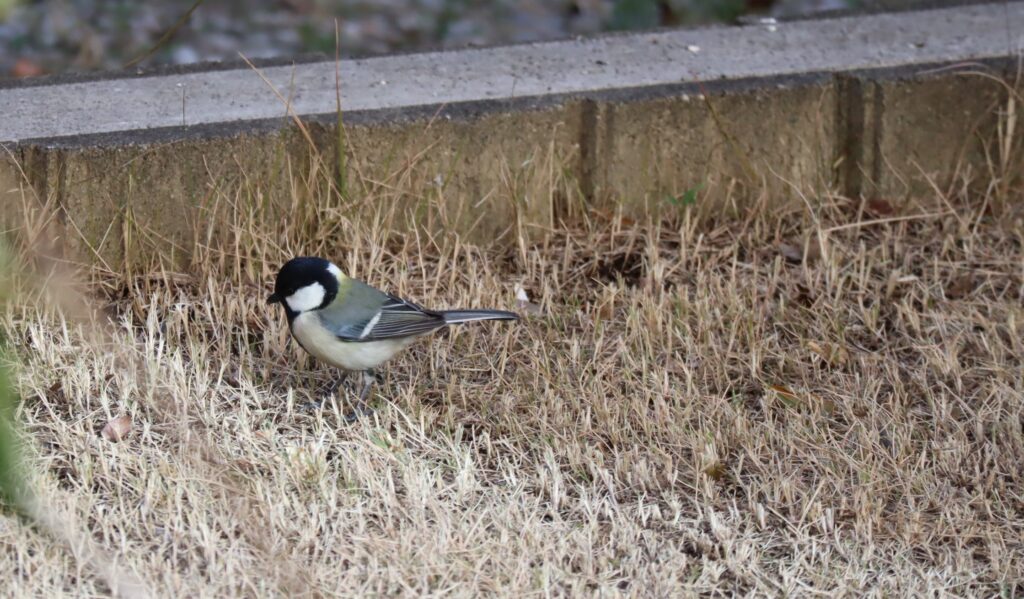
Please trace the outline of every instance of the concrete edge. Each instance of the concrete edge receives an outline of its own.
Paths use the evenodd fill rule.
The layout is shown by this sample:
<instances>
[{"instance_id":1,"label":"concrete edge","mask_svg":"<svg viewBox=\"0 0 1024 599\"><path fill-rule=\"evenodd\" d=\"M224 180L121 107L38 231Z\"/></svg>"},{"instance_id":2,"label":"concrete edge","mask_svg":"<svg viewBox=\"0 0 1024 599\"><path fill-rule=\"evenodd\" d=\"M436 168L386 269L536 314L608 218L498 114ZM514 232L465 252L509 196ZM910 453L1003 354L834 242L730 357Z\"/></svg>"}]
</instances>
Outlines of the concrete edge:
<instances>
[{"instance_id":1,"label":"concrete edge","mask_svg":"<svg viewBox=\"0 0 1024 599\"><path fill-rule=\"evenodd\" d=\"M671 88L679 82L760 79L768 85L777 77L944 63L1008 55L1020 40L1003 35L1008 26L1024 22L1024 3L991 4L897 15L887 14L796 23L778 27L762 24L731 28L682 29L503 47L376 57L365 60L299 62L285 60L286 66L261 68L258 76L247 67L227 70L226 63L209 72L191 67L183 74L0 89L0 100L9 107L0 135L7 143L120 132L130 141L136 131L157 128L178 132L186 127L276 120L285 114L284 95L293 111L306 118L336 112L338 71L340 67L342 104L349 115L374 110L393 115L425 106L491 104L500 108L502 101L542 97L555 104L569 98L600 98L602 92L639 88Z\"/></svg>"},{"instance_id":2,"label":"concrete edge","mask_svg":"<svg viewBox=\"0 0 1024 599\"><path fill-rule=\"evenodd\" d=\"M414 107L341 112L345 125L364 126L396 125L435 118L464 121L485 115L546 109L574 101L621 103L671 97L696 96L706 92L714 95L747 92L755 90L814 85L844 77L884 80L903 80L940 76L945 74L975 70L979 68L998 73L1006 73L1019 64L1016 58L1002 56L957 63L932 63L852 70L844 72L813 72L796 75L781 75L701 82L682 82L674 84L614 89L577 93L519 97L441 104L426 104ZM211 124L154 128L131 131L21 140L5 146L12 150L27 148L60 149L109 148L151 145L203 139L218 139L249 135L266 135L280 132L294 125L293 117L283 116L279 118L239 121ZM302 116L301 122L334 126L337 122L337 112Z\"/></svg>"},{"instance_id":3,"label":"concrete edge","mask_svg":"<svg viewBox=\"0 0 1024 599\"><path fill-rule=\"evenodd\" d=\"M0 90L22 88L44 87L77 83L139 79L194 73L224 71L248 68L246 62L240 58L223 61L204 61L179 65L162 65L150 67L139 67L80 72L72 72L17 79L0 79ZM286 57L254 58L249 60L258 69L326 61L332 58L320 53L305 53Z\"/></svg>"}]
</instances>

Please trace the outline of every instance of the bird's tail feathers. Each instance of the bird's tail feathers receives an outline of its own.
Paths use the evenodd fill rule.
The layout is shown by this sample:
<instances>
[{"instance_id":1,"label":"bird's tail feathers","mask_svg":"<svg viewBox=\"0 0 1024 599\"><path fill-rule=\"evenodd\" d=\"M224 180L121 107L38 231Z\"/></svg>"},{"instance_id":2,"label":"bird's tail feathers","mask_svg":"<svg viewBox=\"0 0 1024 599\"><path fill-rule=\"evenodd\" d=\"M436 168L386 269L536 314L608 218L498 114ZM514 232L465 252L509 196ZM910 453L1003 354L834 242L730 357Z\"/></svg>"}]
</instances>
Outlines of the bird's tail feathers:
<instances>
[{"instance_id":1,"label":"bird's tail feathers","mask_svg":"<svg viewBox=\"0 0 1024 599\"><path fill-rule=\"evenodd\" d=\"M518 320L520 316L511 312L496 310L454 310L450 311L445 311L441 313L444 318L446 324L458 324L468 322L486 320Z\"/></svg>"}]
</instances>

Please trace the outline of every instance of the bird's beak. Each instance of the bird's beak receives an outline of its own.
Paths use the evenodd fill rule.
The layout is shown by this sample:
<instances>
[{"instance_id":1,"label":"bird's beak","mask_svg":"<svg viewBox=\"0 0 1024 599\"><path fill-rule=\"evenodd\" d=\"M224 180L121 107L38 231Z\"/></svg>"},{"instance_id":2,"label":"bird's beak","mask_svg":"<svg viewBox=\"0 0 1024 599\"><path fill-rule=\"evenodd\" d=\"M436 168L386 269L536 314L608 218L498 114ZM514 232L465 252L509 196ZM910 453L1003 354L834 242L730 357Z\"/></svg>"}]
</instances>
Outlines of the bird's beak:
<instances>
[{"instance_id":1,"label":"bird's beak","mask_svg":"<svg viewBox=\"0 0 1024 599\"><path fill-rule=\"evenodd\" d=\"M276 293L272 293L267 299L266 302L268 305L273 304L279 303L281 302L281 298Z\"/></svg>"}]
</instances>

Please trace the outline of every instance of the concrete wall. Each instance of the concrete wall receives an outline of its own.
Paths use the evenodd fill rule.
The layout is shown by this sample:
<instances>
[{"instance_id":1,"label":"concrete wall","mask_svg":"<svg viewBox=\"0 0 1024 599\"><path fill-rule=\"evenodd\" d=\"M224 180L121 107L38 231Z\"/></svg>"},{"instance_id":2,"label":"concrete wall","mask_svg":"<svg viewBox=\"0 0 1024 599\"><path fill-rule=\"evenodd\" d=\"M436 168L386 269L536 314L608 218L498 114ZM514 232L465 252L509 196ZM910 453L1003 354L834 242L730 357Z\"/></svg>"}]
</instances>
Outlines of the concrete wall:
<instances>
[{"instance_id":1,"label":"concrete wall","mask_svg":"<svg viewBox=\"0 0 1024 599\"><path fill-rule=\"evenodd\" d=\"M385 198L407 226L409 217L430 228L456 230L475 242L515 237L514 221L540 232L587 210L619 208L635 215L676 208L686 190L698 190L702 210L734 209L766 192L773 203L796 201L793 185L808 190L831 188L852 197L882 195L894 201L945 186L962 167L982 168L1008 91L998 78L1014 79L1014 58L977 57L978 50L969 44L947 50L970 59L923 63L904 57L906 64L861 68L866 60L851 60L847 67L782 73L775 67L758 76L725 76L694 81L671 74L648 81L626 68L623 87L560 91L556 71L548 73L553 93L364 108L346 112L345 139L340 143L334 114L310 106L304 116L309 137L281 117L180 126L110 129L116 125L68 125L79 134L9 142L0 162L0 199L7 229L25 220L22 206L47 202L60 207L56 224L70 253L115 267L126 261L144 260L154 251L187 259L197 241L219 240L225 203L246 202L266 218L286 218L296 192L291 183L319 169L323 181L336 180L339 149L345 152L347 191L356 205L364 198ZM637 46L677 44L671 55L694 54L691 31L612 37L618 53ZM943 30L910 12L910 20L891 25L909 39ZM1009 9L997 4L997 9L971 7L966 23L1003 24ZM498 65L506 52L546 57L565 48L542 45L488 50ZM30 131L43 131L47 121L23 106ZM227 90L233 80L221 71L199 72L213 89L222 75ZM92 82L94 94L127 84L116 78ZM743 46L742 30L715 30L715 35ZM846 18L839 23L847 34L867 25ZM463 57L458 52L441 54L447 65L458 66ZM830 21L801 23L828 32ZM822 43L843 44L844 37L825 38ZM59 93L42 104L59 107ZM788 52L813 52L809 48L786 46ZM474 54L465 60L474 65L484 59ZM847 52L828 46L821 54ZM586 58L606 56L590 48ZM243 180L249 196L237 196ZM405 58L422 63L424 54ZM891 54L903 51L897 39ZM27 88L13 88L25 99Z\"/></svg>"}]
</instances>

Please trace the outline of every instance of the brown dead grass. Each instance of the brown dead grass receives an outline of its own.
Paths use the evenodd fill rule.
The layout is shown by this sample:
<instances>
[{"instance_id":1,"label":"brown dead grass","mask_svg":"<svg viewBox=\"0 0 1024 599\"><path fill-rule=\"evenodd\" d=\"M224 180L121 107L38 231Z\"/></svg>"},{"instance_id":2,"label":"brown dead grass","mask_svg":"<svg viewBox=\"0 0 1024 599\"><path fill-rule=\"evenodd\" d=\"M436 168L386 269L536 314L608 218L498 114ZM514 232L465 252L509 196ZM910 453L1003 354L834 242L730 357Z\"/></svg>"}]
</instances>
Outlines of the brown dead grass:
<instances>
[{"instance_id":1,"label":"brown dead grass","mask_svg":"<svg viewBox=\"0 0 1024 599\"><path fill-rule=\"evenodd\" d=\"M718 222L681 215L645 224L609 215L512 248L488 248L389 230L386 218L356 219L342 205L326 205L315 215L323 235L309 235L310 222L244 222L232 250L203 248L191 273L105 273L94 291L113 318L102 334L33 298L7 311L5 326L21 349L22 422L40 467L36 482L68 522L76 523L159 596L584 594L652 596L687 594L1020 596L1024 556L1024 229L1021 190L997 184L978 194L966 190L896 205L816 195L798 209ZM335 373L306 359L290 340L281 315L262 304L274 271L289 253L326 253L353 274L430 306L516 308L515 287L522 284L537 305L519 325L465 326L419 344L391 364L374 397L376 414L347 426L343 399L311 414L299 406L323 396ZM0 574L11 596L104 595L109 586L35 529L0 515ZM106 422L123 412L135 423L126 440L112 444L99 433Z\"/></svg>"}]
</instances>

